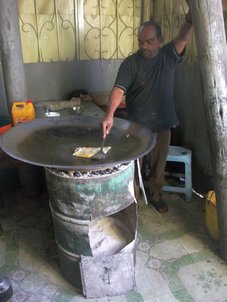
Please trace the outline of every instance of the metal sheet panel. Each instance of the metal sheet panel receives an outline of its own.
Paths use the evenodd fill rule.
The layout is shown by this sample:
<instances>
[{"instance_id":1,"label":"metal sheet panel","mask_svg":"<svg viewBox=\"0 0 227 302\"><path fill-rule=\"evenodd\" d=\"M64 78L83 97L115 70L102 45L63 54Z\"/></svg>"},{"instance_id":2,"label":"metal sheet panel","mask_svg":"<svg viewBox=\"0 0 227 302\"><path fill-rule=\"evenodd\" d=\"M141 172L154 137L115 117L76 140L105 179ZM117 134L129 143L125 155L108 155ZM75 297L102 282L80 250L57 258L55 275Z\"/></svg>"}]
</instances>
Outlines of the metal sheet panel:
<instances>
[{"instance_id":1,"label":"metal sheet panel","mask_svg":"<svg viewBox=\"0 0 227 302\"><path fill-rule=\"evenodd\" d=\"M133 253L119 253L119 254L107 256L103 256L99 258L89 257L82 256L80 265L83 287L83 291L84 295L88 298L99 298L107 296L115 296L124 294L135 289L135 278L134 261L134 257Z\"/></svg>"}]
</instances>

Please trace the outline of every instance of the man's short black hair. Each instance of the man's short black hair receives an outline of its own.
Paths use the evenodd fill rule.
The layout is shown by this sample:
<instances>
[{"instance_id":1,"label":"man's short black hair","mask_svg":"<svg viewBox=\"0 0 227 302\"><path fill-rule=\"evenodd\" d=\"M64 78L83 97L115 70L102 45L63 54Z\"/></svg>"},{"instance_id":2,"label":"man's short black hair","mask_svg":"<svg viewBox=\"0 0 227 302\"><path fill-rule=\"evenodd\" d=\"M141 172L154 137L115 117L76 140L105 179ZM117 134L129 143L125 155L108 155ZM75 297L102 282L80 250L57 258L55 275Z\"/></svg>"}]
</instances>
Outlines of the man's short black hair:
<instances>
[{"instance_id":1,"label":"man's short black hair","mask_svg":"<svg viewBox=\"0 0 227 302\"><path fill-rule=\"evenodd\" d=\"M153 26L155 28L157 37L159 38L162 37L162 33L160 25L152 21L147 21L143 23L142 23L139 29L139 32L145 28L148 27Z\"/></svg>"}]
</instances>

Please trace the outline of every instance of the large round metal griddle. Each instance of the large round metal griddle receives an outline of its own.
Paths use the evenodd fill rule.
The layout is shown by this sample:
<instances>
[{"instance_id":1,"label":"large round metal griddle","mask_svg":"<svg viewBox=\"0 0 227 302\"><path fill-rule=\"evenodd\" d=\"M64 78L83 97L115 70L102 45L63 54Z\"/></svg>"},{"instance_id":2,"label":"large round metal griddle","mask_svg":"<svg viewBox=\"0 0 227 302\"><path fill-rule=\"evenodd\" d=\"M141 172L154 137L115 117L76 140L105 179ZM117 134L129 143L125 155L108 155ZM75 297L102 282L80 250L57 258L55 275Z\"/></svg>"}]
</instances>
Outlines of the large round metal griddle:
<instances>
[{"instance_id":1,"label":"large round metal griddle","mask_svg":"<svg viewBox=\"0 0 227 302\"><path fill-rule=\"evenodd\" d=\"M153 147L155 143L155 138L153 133L147 129L142 127L138 124L122 119L115 118L113 127L106 140L105 146L111 146L111 149L103 160L98 160L76 157L72 155L75 149L79 147L100 147L102 140L101 125L102 117L72 116L68 117L60 117L36 119L30 122L23 123L13 127L0 137L0 146L6 153L16 159L32 164L40 166L62 169L79 170L93 170L131 161L148 153Z\"/></svg>"}]
</instances>

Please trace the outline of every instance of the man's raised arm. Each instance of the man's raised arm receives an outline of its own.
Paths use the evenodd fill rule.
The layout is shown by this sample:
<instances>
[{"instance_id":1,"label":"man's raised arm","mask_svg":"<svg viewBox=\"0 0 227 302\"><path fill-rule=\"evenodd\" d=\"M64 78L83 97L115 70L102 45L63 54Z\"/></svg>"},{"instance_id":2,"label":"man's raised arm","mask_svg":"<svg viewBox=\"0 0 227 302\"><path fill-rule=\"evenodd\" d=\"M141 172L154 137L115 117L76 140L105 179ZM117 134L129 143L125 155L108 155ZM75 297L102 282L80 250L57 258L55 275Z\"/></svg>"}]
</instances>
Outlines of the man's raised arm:
<instances>
[{"instance_id":1,"label":"man's raised arm","mask_svg":"<svg viewBox=\"0 0 227 302\"><path fill-rule=\"evenodd\" d=\"M179 55L180 54L181 54L185 47L188 40L189 40L192 30L193 26L191 14L189 2L189 0L186 0L187 3L189 7L189 9L186 15L185 16L185 21L181 27L178 34L174 39L173 41L175 49Z\"/></svg>"}]
</instances>

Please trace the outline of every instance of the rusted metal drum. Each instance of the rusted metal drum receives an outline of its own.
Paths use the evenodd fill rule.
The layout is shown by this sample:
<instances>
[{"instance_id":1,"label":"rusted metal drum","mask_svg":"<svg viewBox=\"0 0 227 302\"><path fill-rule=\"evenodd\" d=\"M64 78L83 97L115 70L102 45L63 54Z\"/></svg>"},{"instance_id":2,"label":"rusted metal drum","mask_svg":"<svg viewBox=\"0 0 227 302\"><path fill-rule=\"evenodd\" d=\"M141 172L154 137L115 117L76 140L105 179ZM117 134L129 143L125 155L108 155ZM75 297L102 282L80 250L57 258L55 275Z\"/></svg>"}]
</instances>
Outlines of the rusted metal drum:
<instances>
[{"instance_id":1,"label":"rusted metal drum","mask_svg":"<svg viewBox=\"0 0 227 302\"><path fill-rule=\"evenodd\" d=\"M59 252L59 259L62 273L69 282L78 289L83 292L86 297L93 298L98 298L106 296L110 296L121 295L135 288L134 262L135 254L135 243L137 223L137 215L134 194L134 161L99 171L61 171L57 169L46 168L46 176L55 235L56 240Z\"/></svg>"}]
</instances>

